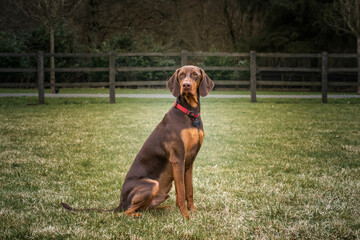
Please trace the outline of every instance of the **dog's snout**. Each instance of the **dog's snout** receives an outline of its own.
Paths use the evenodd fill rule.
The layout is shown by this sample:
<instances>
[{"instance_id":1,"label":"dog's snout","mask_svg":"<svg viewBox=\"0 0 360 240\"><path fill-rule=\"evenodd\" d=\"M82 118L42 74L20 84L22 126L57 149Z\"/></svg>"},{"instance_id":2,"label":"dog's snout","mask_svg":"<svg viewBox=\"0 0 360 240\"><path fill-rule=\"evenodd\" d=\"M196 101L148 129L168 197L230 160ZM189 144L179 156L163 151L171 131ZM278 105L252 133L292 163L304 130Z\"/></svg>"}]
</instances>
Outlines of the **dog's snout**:
<instances>
[{"instance_id":1,"label":"dog's snout","mask_svg":"<svg viewBox=\"0 0 360 240\"><path fill-rule=\"evenodd\" d=\"M184 88L190 88L191 86L191 82L189 81L184 81L183 84L182 84Z\"/></svg>"}]
</instances>

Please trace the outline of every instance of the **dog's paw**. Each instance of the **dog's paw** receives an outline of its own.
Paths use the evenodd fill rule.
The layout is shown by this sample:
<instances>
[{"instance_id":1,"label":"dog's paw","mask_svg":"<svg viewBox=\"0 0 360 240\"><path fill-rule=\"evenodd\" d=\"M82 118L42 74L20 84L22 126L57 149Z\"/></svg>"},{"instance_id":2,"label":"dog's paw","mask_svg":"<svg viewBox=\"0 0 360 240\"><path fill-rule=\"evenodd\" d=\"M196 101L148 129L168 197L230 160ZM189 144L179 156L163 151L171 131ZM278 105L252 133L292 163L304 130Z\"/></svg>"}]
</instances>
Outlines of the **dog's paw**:
<instances>
[{"instance_id":1,"label":"dog's paw","mask_svg":"<svg viewBox=\"0 0 360 240\"><path fill-rule=\"evenodd\" d=\"M142 217L142 213L138 212L134 212L132 213L124 213L128 216L130 216L134 218L141 218Z\"/></svg>"},{"instance_id":2,"label":"dog's paw","mask_svg":"<svg viewBox=\"0 0 360 240\"><path fill-rule=\"evenodd\" d=\"M191 207L189 207L188 210L192 213L196 213L197 211L195 207L193 206Z\"/></svg>"}]
</instances>

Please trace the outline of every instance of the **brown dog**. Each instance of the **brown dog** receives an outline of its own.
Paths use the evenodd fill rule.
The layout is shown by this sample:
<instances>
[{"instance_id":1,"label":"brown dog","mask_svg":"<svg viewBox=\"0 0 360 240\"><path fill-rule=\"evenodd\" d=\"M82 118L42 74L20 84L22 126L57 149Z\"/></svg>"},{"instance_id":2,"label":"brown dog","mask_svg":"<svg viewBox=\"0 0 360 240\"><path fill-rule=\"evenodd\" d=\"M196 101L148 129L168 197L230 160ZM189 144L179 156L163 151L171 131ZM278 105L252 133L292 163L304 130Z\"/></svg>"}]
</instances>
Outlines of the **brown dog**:
<instances>
[{"instance_id":1,"label":"brown dog","mask_svg":"<svg viewBox=\"0 0 360 240\"><path fill-rule=\"evenodd\" d=\"M189 214L188 209L193 212L195 211L193 199L193 187L192 183L193 163L202 144L204 136L203 126L200 115L200 96L204 97L213 89L214 84L201 68L194 66L185 66L178 69L168 81L167 86L172 93L177 99L174 106L165 115L163 119L148 138L137 155L127 175L123 184L119 206L112 210L106 211L125 211L126 215L137 216L141 216L137 211L155 208L162 203L169 197L168 193L172 186L172 182L175 181L176 204L185 218L189 218ZM97 209L73 209L69 205L62 203L66 209L76 211L99 210ZM187 202L187 208L185 204L185 199Z\"/></svg>"}]
</instances>

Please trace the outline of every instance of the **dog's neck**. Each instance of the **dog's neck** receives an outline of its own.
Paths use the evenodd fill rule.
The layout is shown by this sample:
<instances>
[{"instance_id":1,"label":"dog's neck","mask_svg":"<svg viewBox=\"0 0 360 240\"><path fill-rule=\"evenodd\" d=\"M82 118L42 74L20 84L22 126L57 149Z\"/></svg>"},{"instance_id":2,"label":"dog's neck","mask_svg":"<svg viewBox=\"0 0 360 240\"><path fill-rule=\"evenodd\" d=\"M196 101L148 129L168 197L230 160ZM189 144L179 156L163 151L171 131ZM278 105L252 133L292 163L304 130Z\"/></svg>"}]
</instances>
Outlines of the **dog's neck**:
<instances>
[{"instance_id":1,"label":"dog's neck","mask_svg":"<svg viewBox=\"0 0 360 240\"><path fill-rule=\"evenodd\" d=\"M192 96L184 96L180 95L177 99L177 102L184 107L192 111L200 113L200 98L198 94L196 97Z\"/></svg>"}]
</instances>

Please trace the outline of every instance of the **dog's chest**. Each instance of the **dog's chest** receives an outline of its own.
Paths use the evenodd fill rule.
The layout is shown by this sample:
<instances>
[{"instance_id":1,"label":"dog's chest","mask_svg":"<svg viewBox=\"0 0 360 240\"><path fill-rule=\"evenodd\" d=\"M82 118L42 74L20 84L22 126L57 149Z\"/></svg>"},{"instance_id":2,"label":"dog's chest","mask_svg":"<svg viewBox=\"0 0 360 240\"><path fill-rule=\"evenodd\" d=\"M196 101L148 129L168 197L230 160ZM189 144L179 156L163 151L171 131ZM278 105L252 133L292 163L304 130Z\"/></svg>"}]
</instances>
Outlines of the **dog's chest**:
<instances>
[{"instance_id":1,"label":"dog's chest","mask_svg":"<svg viewBox=\"0 0 360 240\"><path fill-rule=\"evenodd\" d=\"M204 136L204 134L203 130L195 128L189 128L181 131L181 138L184 145L185 157L185 162L191 164L196 156L202 144Z\"/></svg>"}]
</instances>

